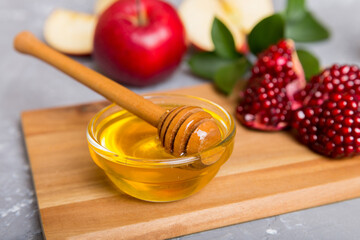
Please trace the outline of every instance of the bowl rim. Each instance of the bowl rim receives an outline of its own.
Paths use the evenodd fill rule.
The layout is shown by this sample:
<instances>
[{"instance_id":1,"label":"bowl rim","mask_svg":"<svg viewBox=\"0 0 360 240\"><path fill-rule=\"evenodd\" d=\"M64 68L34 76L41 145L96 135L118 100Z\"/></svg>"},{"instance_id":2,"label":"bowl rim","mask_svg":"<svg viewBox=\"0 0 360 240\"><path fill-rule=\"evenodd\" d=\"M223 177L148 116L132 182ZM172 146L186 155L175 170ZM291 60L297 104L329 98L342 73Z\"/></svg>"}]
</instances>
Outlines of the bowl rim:
<instances>
[{"instance_id":1,"label":"bowl rim","mask_svg":"<svg viewBox=\"0 0 360 240\"><path fill-rule=\"evenodd\" d=\"M205 154L206 157L210 157L218 152L210 152L214 149L229 142L235 135L236 129L234 119L231 114L218 104L204 98L190 95L183 94L161 93L155 93L153 94L147 94L141 95L145 98L151 100L152 97L179 97L190 98L198 100L214 106L223 112L227 118L230 124L227 132L224 138L220 142L209 148L205 150L195 154L187 156L187 155L181 157L173 158L152 159L150 158L139 158L128 156L119 156L117 153L110 150L101 145L96 139L93 133L93 126L95 122L103 113L112 108L116 106L121 107L113 103L103 108L94 115L89 122L87 127L86 134L89 145L96 153L104 157L108 160L113 162L125 165L129 165L133 162L139 163L139 162L143 163L167 165L175 165L189 163L193 162L202 158L200 156ZM120 161L115 161L118 157ZM97 151L101 149L101 152Z\"/></svg>"}]
</instances>

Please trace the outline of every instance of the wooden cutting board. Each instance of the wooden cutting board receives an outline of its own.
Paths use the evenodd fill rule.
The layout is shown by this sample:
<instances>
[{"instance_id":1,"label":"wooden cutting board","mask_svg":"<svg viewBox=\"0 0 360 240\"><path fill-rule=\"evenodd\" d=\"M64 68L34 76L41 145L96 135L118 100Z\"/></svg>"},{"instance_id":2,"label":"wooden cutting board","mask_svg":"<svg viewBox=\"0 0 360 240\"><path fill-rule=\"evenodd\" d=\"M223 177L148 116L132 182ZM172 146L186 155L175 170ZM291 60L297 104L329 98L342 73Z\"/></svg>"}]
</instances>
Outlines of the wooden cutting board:
<instances>
[{"instance_id":1,"label":"wooden cutting board","mask_svg":"<svg viewBox=\"0 0 360 240\"><path fill-rule=\"evenodd\" d=\"M312 152L295 141L288 132L268 133L246 130L238 123L234 151L231 157L223 166L216 177L202 191L187 199L170 203L150 203L134 199L115 190L102 172L92 161L88 152L85 133L88 122L93 115L109 103L102 102L82 105L25 112L22 116L23 128L35 185L44 233L47 239L160 239L173 237L252 220L357 197L360 197L360 157L340 161L326 159ZM236 97L226 98L214 91L211 85L202 85L190 88L177 90L173 92L204 97L221 105L233 114L236 104Z\"/></svg>"}]
</instances>

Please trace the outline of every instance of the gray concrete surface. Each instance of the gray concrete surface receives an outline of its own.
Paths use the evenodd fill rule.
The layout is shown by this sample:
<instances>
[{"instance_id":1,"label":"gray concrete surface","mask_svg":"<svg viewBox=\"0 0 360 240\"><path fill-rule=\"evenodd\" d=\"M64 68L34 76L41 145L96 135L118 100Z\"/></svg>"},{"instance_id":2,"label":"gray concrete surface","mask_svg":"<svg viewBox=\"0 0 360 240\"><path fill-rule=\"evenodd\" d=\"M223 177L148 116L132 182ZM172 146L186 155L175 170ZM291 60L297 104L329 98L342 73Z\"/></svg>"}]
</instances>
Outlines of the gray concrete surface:
<instances>
[{"instance_id":1,"label":"gray concrete surface","mask_svg":"<svg viewBox=\"0 0 360 240\"><path fill-rule=\"evenodd\" d=\"M12 50L12 40L15 34L21 30L28 29L40 37L42 36L42 26L47 15L56 7L62 7L85 12L91 12L94 0L65 0L61 1L51 0L0 0L0 7L0 156L0 239L43 239L35 195L29 166L20 126L20 113L25 110L74 104L103 99L98 95L77 83L61 73L32 58L19 55ZM347 201L259 220L176 238L184 240L217 239L229 240L236 239L360 239L360 198ZM306 46L319 56L323 65L328 65L336 62L360 64L360 13L360 2L353 0L309 1L310 8L332 29L332 38L328 41ZM133 89L138 92L169 89L199 84L205 81L189 75L187 67L184 63L168 81L155 86L142 89ZM93 63L90 58L75 58L87 66L94 67ZM282 9L284 1L276 1L276 9ZM173 4L179 4L178 0L173 0Z\"/></svg>"}]
</instances>

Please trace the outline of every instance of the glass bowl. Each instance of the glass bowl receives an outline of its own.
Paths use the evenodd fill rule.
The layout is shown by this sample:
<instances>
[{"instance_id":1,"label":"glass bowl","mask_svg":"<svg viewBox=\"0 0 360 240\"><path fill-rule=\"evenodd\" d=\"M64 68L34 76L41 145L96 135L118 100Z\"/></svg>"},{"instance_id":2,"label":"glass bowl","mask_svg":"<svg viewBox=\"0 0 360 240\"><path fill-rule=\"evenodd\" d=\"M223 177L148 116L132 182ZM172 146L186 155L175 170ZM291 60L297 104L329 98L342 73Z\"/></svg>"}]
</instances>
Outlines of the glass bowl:
<instances>
[{"instance_id":1,"label":"glass bowl","mask_svg":"<svg viewBox=\"0 0 360 240\"><path fill-rule=\"evenodd\" d=\"M157 134L157 129L149 125L115 104L112 104L98 112L91 120L87 129L87 139L91 156L93 160L106 174L118 189L127 194L142 200L156 202L168 202L183 199L199 191L216 175L222 165L227 161L233 150L235 131L235 124L230 114L220 106L210 101L200 98L191 96L168 94L145 95L144 97L168 109L181 105L198 106L213 115L222 133L222 140L216 145L197 154L176 158L165 152L160 145L159 140L153 136L153 142L142 145L141 141L137 142L136 138L143 138L150 134ZM134 123L134 131L131 125L125 126L113 137L110 129L121 129L114 127L123 122L132 122L131 118L143 127L139 127ZM118 143L127 144L124 149L119 150L108 147ZM106 132L109 139L104 138ZM141 154L136 151L141 149Z\"/></svg>"}]
</instances>

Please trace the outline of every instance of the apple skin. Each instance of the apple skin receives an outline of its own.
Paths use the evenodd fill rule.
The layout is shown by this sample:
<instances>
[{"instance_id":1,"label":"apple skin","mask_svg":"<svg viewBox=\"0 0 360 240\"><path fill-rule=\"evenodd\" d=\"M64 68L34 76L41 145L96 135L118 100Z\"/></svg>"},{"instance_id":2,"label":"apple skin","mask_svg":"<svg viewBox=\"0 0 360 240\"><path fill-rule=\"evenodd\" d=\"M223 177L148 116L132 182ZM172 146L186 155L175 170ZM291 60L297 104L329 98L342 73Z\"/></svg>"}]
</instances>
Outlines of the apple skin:
<instances>
[{"instance_id":1,"label":"apple skin","mask_svg":"<svg viewBox=\"0 0 360 240\"><path fill-rule=\"evenodd\" d=\"M144 86L156 83L162 81L174 71L181 61L183 56L187 49L185 29L175 9L167 3L157 0L141 0L142 9L147 23L141 26L137 23L137 10L135 0L123 0L115 3L108 8L100 17L95 30L93 55L96 62L102 71L112 79L125 84L136 86Z\"/></svg>"}]
</instances>

